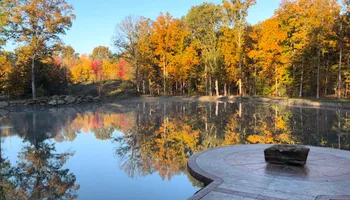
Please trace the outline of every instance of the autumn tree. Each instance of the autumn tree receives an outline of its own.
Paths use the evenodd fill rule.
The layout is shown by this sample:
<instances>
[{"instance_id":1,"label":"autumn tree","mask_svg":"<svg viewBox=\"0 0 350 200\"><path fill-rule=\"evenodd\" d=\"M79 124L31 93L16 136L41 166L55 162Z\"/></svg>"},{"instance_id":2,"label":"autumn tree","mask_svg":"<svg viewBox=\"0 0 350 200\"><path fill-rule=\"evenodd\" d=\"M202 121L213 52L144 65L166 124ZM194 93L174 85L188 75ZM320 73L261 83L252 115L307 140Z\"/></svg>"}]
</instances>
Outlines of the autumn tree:
<instances>
[{"instance_id":1,"label":"autumn tree","mask_svg":"<svg viewBox=\"0 0 350 200\"><path fill-rule=\"evenodd\" d=\"M95 81L100 81L101 71L102 73L103 61L101 60L93 60L90 65L93 72L95 76Z\"/></svg>"},{"instance_id":2,"label":"autumn tree","mask_svg":"<svg viewBox=\"0 0 350 200\"><path fill-rule=\"evenodd\" d=\"M81 54L80 60L81 62L77 65L73 66L71 69L73 82L76 83L85 83L91 81L93 81L93 76L91 76L92 72L91 71L91 61L88 55L84 54L82 56Z\"/></svg>"},{"instance_id":3,"label":"autumn tree","mask_svg":"<svg viewBox=\"0 0 350 200\"><path fill-rule=\"evenodd\" d=\"M9 94L9 89L11 85L10 77L12 72L13 72L13 65L14 63L13 56L14 55L8 52L3 52L1 53L0 54L0 92L7 92L5 93Z\"/></svg>"},{"instance_id":4,"label":"autumn tree","mask_svg":"<svg viewBox=\"0 0 350 200\"><path fill-rule=\"evenodd\" d=\"M309 40L311 40L311 45L316 49L317 61L317 75L316 94L316 98L320 98L320 80L322 52L327 51L324 47L327 39L331 36L333 27L335 22L336 16L339 12L336 10L339 10L339 6L336 0L319 0L313 2L311 7L308 9L309 19L310 32L309 36Z\"/></svg>"},{"instance_id":5,"label":"autumn tree","mask_svg":"<svg viewBox=\"0 0 350 200\"><path fill-rule=\"evenodd\" d=\"M71 67L77 64L78 64L79 56L80 56L79 53L77 53L73 47L69 45L63 47L60 54L61 59L65 61L65 64L69 67Z\"/></svg>"},{"instance_id":6,"label":"autumn tree","mask_svg":"<svg viewBox=\"0 0 350 200\"><path fill-rule=\"evenodd\" d=\"M17 42L26 45L30 48L32 71L32 78L31 82L32 90L32 97L36 99L35 60L57 50L58 45L61 43L60 35L65 33L72 25L72 21L76 15L72 14L73 8L64 0L35 0L31 1L27 0L20 0L16 2L16 7L13 9L11 23L11 31L14 35Z\"/></svg>"},{"instance_id":7,"label":"autumn tree","mask_svg":"<svg viewBox=\"0 0 350 200\"><path fill-rule=\"evenodd\" d=\"M13 6L13 2L8 0L3 0L1 1L0 2L0 50L2 50L3 45L7 43L6 42L8 38L8 28L9 22L11 15L11 9Z\"/></svg>"},{"instance_id":8,"label":"autumn tree","mask_svg":"<svg viewBox=\"0 0 350 200\"><path fill-rule=\"evenodd\" d=\"M349 43L350 34L349 29L350 31L349 23L350 25L350 1L348 0L343 0L342 2L341 9L339 9L337 24L337 29L339 30L336 30L338 38L339 51L339 55L338 74L337 95L339 99L341 98L342 80L342 66L344 54L344 49L349 48L349 47L350 46L345 44ZM349 65L349 57L348 59L347 57L348 61L347 65ZM344 93L347 93L346 89Z\"/></svg>"},{"instance_id":9,"label":"autumn tree","mask_svg":"<svg viewBox=\"0 0 350 200\"><path fill-rule=\"evenodd\" d=\"M138 41L140 37L141 24L145 19L141 17L135 17L130 15L130 16L125 17L117 26L116 32L114 36L113 35L113 40L114 46L120 50L123 54L126 60L132 64L135 70L135 83L137 87L137 91L139 92L140 91L139 80L139 54Z\"/></svg>"},{"instance_id":10,"label":"autumn tree","mask_svg":"<svg viewBox=\"0 0 350 200\"><path fill-rule=\"evenodd\" d=\"M290 56L293 61L293 76L294 82L293 86L298 87L299 91L299 97L303 96L305 78L306 70L305 68L307 59L307 52L306 48L309 44L308 35L308 23L306 15L304 11L305 8L310 6L309 2L302 2L290 1L284 0L281 4L280 8L276 10L275 15L281 22L280 28L287 33L288 36L286 46L289 51ZM297 82L297 74L300 78Z\"/></svg>"},{"instance_id":11,"label":"autumn tree","mask_svg":"<svg viewBox=\"0 0 350 200\"><path fill-rule=\"evenodd\" d=\"M142 20L140 32L140 37L138 41L138 46L140 58L140 71L142 75L142 80L147 79L148 81L148 90L151 95L153 92L153 86L156 85L152 83L156 82L157 75L157 71L154 66L153 47L152 49L151 42L151 35L152 23L153 23L150 19ZM143 82L143 86L144 94L146 91L144 81Z\"/></svg>"},{"instance_id":12,"label":"autumn tree","mask_svg":"<svg viewBox=\"0 0 350 200\"><path fill-rule=\"evenodd\" d=\"M169 75L168 67L172 67L170 66L175 63L173 63L173 56L179 44L178 41L181 31L180 21L178 19L174 19L168 12L164 15L161 13L157 18L157 20L153 23L151 33L151 45L154 50L153 54L155 63L159 66L163 72L163 94L166 95L167 93L167 79Z\"/></svg>"},{"instance_id":13,"label":"autumn tree","mask_svg":"<svg viewBox=\"0 0 350 200\"><path fill-rule=\"evenodd\" d=\"M201 72L197 69L200 67L200 61L199 48L197 44L193 42L191 44L183 49L182 56L179 63L179 77L183 82L181 89L182 87L182 93L186 92L185 91L185 83L184 83L187 79L188 85L188 94L190 95L192 91L192 87L191 84L193 79L197 79L201 78L200 73ZM198 85L195 86L198 88Z\"/></svg>"},{"instance_id":14,"label":"autumn tree","mask_svg":"<svg viewBox=\"0 0 350 200\"><path fill-rule=\"evenodd\" d=\"M278 86L285 82L285 78L288 77L287 69L288 65L286 52L284 52L284 43L288 35L284 31L279 28L280 21L276 18L271 18L261 23L261 31L259 34L259 39L256 48L252 51L250 53L256 61L258 65L262 68L258 75L265 77L264 82L271 84L274 79L274 89L270 89L268 93L270 94L274 92L275 96L279 96Z\"/></svg>"},{"instance_id":15,"label":"autumn tree","mask_svg":"<svg viewBox=\"0 0 350 200\"><path fill-rule=\"evenodd\" d=\"M236 36L236 40L235 40L237 48L236 53L238 58L239 78L239 93L241 97L243 94L242 89L243 91L242 81L243 77L242 76L242 65L243 53L244 53L242 48L244 45L244 40L245 28L247 24L246 20L248 13L248 11L249 7L250 7L256 3L255 0L223 0L223 5L226 11L230 26L234 27L234 31Z\"/></svg>"}]
</instances>

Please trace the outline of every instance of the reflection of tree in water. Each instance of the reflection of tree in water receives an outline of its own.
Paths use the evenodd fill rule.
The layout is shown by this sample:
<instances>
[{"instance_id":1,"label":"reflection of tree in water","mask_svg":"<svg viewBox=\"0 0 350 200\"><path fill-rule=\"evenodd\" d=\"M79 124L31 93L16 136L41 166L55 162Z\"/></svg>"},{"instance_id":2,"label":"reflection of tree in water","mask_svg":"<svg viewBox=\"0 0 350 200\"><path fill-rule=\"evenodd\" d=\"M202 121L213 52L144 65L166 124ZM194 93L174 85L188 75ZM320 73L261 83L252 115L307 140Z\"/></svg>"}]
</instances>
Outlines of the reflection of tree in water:
<instances>
[{"instance_id":1,"label":"reflection of tree in water","mask_svg":"<svg viewBox=\"0 0 350 200\"><path fill-rule=\"evenodd\" d=\"M128 134L124 136L126 137L119 137L115 138L115 140L119 145L117 149L116 147L116 154L118 157L120 161L120 168L126 172L130 177L136 177L140 175L145 176L153 172L151 169L146 169L149 164L146 164L148 160L142 160L140 153L140 147L137 146L137 139L134 134Z\"/></svg>"},{"instance_id":2,"label":"reflection of tree in water","mask_svg":"<svg viewBox=\"0 0 350 200\"><path fill-rule=\"evenodd\" d=\"M49 138L53 138L57 141L73 141L81 133L93 133L98 140L109 140L115 131L120 131L123 135L114 139L117 143L116 153L120 160L120 166L130 177L145 176L156 172L164 179L170 179L176 174L186 173L186 164L189 157L194 153L210 148L228 145L241 144L272 143L304 144L337 148L350 149L349 112L344 111L278 106L279 105L218 102L208 103L195 103L191 102L173 103L136 103L111 107L100 107L88 110L64 109L47 112L22 112L9 114L9 116L0 118L0 123L14 128L0 130L5 136L15 134L35 144L44 141Z\"/></svg>"},{"instance_id":3,"label":"reflection of tree in water","mask_svg":"<svg viewBox=\"0 0 350 200\"><path fill-rule=\"evenodd\" d=\"M70 173L68 169L61 168L74 153L63 153L61 154L55 153L55 145L47 142L45 140L55 137L58 131L58 127L63 124L65 118L58 114L54 114L47 112L23 112L18 113L12 113L8 120L12 123L8 124L13 127L6 132L10 135L16 134L22 138L27 142L18 156L19 160L14 167L10 163L1 156L1 199L63 199L77 199L76 191L80 188L75 183L76 179L74 174Z\"/></svg>"},{"instance_id":4,"label":"reflection of tree in water","mask_svg":"<svg viewBox=\"0 0 350 200\"><path fill-rule=\"evenodd\" d=\"M339 128L331 128L338 124L336 111L300 108L290 108L278 105L222 103L207 103L203 104L189 103L168 103L166 104L138 104L135 108L134 112L135 123L119 137L114 140L118 143L116 153L121 159L121 168L131 177L143 176L156 172L164 179L171 179L174 175L186 172L186 164L189 157L195 152L199 152L209 148L238 144L271 144L275 143L294 144L302 144L318 146L339 147L335 145L339 143L338 133ZM339 138L343 149L349 149L350 137L349 135ZM342 112L339 116L341 127L346 126L347 113Z\"/></svg>"},{"instance_id":5,"label":"reflection of tree in water","mask_svg":"<svg viewBox=\"0 0 350 200\"><path fill-rule=\"evenodd\" d=\"M9 199L7 200L13 199L14 195L14 186L11 182L10 179L12 170L11 167L10 161L2 157L2 140L1 136L2 134L0 132L0 199L2 200Z\"/></svg>"},{"instance_id":6,"label":"reflection of tree in water","mask_svg":"<svg viewBox=\"0 0 350 200\"><path fill-rule=\"evenodd\" d=\"M118 147L116 150L117 155L121 158L121 168L129 174L129 176L134 177L141 175L143 176L157 171L164 180L166 178L171 179L171 177L184 171L188 157L192 154L190 151L196 144L196 137L198 137L199 131L193 131L191 127L186 124L186 119L182 118L178 120L178 122L182 121L182 124L175 124L166 116L159 115L157 111L153 114L146 113L135 113L136 123L130 131L124 132L124 135L115 139L118 143ZM154 108L156 111L160 107ZM179 117L185 117L184 115Z\"/></svg>"},{"instance_id":7,"label":"reflection of tree in water","mask_svg":"<svg viewBox=\"0 0 350 200\"><path fill-rule=\"evenodd\" d=\"M76 192L80 186L75 184L76 178L74 174L70 173L68 169L62 169L62 167L66 162L74 153L64 153L60 154L54 153L55 149L54 144L50 144L45 142L40 142L33 145L29 144L23 148L19 156L19 160L16 166L10 167L8 161L1 165L2 177L5 187L2 188L8 196L11 196L15 199L76 199L77 197ZM6 196L4 196L7 200Z\"/></svg>"}]
</instances>

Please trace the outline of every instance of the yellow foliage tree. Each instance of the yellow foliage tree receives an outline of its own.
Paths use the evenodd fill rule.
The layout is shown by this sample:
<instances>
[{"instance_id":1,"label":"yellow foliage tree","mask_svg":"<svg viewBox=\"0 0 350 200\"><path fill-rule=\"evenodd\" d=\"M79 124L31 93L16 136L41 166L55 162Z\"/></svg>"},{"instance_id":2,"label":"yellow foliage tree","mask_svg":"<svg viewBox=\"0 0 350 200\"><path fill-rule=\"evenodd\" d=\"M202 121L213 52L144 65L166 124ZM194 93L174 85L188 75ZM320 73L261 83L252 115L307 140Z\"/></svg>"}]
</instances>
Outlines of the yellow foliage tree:
<instances>
[{"instance_id":1,"label":"yellow foliage tree","mask_svg":"<svg viewBox=\"0 0 350 200\"><path fill-rule=\"evenodd\" d=\"M72 72L73 80L74 83L82 83L91 82L95 79L94 78L90 65L91 65L91 60L88 55L84 54L83 54L80 59L82 61L79 64L71 68Z\"/></svg>"}]
</instances>

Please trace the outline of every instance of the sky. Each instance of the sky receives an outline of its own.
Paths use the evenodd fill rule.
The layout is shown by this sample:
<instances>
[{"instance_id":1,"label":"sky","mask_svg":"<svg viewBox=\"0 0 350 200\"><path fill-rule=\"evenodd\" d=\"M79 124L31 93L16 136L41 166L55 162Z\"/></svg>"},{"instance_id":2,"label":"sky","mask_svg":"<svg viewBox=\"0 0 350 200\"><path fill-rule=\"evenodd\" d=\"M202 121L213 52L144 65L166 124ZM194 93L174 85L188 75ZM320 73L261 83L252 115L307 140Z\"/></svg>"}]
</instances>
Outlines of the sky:
<instances>
[{"instance_id":1,"label":"sky","mask_svg":"<svg viewBox=\"0 0 350 200\"><path fill-rule=\"evenodd\" d=\"M76 18L73 22L72 28L65 33L67 34L61 37L66 45L71 45L77 52L81 54L85 53L90 54L95 46L108 46L113 51L117 51L112 46L112 37L116 29L116 25L128 15L141 16L153 19L156 19L160 12L168 12L173 16L177 18L186 15L189 9L193 6L205 2L205 0L102 0L98 1L94 0L67 0L69 4L73 5ZM248 23L255 24L273 16L274 10L278 8L281 0L257 0L257 4L249 9ZM12 50L17 46L12 44L8 44L5 50ZM222 3L222 0L214 0L210 1L218 4Z\"/></svg>"}]
</instances>

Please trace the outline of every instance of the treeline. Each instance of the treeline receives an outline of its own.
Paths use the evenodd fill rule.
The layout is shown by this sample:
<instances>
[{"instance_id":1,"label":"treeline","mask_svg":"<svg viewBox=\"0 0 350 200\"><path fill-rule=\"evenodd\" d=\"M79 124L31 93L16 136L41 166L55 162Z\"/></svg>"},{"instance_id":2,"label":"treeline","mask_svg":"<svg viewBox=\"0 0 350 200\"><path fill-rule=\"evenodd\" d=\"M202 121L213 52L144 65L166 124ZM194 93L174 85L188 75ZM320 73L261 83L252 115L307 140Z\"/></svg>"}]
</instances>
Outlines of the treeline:
<instances>
[{"instance_id":1,"label":"treeline","mask_svg":"<svg viewBox=\"0 0 350 200\"><path fill-rule=\"evenodd\" d=\"M322 96L334 96L347 98L349 94L350 73L349 30L349 10L350 0L344 0L341 5L335 0L284 0L276 11L273 17L255 25L249 25L246 21L249 7L255 4L255 0L223 0L222 6L211 3L205 3L191 8L186 16L179 19L174 18L168 13L159 15L155 21L141 17L127 17L120 24L115 39L115 45L121 49L135 69L135 81L139 91L152 94L161 93L169 95L180 94L233 95L231 94L248 95L286 96L293 97L314 96L318 98Z\"/></svg>"},{"instance_id":2,"label":"treeline","mask_svg":"<svg viewBox=\"0 0 350 200\"><path fill-rule=\"evenodd\" d=\"M31 93L36 98L36 89L47 94L64 92L62 88L66 88L75 83L87 83L110 79L132 79L136 90L141 93L155 95L253 95L303 97L326 97L349 98L350 88L350 0L344 0L340 3L336 0L283 0L273 17L254 25L247 24L248 9L255 4L255 0L223 0L222 4L206 3L192 7L187 14L179 19L173 17L168 13L159 15L156 20L140 17L128 16L117 25L117 30L113 37L113 46L119 49L119 54L114 54L106 47L97 47L92 54L79 56L71 46L63 46L59 36L70 28L75 17L72 13L73 8L64 1L60 0L49 1L41 0L31 2L20 0L5 0L0 2L1 22L0 45L11 39L21 45L14 53L0 52L0 92L9 95L21 95ZM39 15L36 11L44 13Z\"/></svg>"},{"instance_id":3,"label":"treeline","mask_svg":"<svg viewBox=\"0 0 350 200\"><path fill-rule=\"evenodd\" d=\"M89 55L85 54L80 55L70 46L62 46L59 52L48 57L35 59L35 73L36 96L39 97L50 95L70 93L71 86L75 84L80 84L99 83L108 80L132 80L133 76L133 69L125 60L118 55L113 53L106 47L101 46L94 48L93 52ZM14 53L10 52L2 52L2 56L0 56L1 71L0 74L0 94L12 97L25 97L32 94L32 88L31 84L32 76L31 59L23 52L24 48L18 48Z\"/></svg>"}]
</instances>

